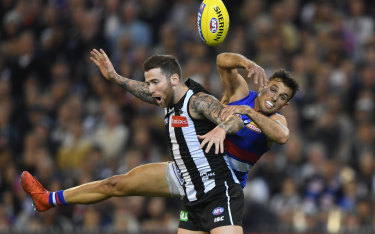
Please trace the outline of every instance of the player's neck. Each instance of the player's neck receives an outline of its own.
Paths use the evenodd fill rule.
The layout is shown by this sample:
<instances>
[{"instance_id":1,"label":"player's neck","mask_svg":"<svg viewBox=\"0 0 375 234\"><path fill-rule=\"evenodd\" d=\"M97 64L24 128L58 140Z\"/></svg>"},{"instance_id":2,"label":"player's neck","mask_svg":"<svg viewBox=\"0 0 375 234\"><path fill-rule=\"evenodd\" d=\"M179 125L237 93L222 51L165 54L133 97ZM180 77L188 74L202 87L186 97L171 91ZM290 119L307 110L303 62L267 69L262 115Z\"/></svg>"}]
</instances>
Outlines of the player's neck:
<instances>
[{"instance_id":1,"label":"player's neck","mask_svg":"<svg viewBox=\"0 0 375 234\"><path fill-rule=\"evenodd\" d=\"M188 90L188 87L184 84L181 83L181 84L176 87L174 93L174 101L173 103L174 105L179 102L184 95L185 95Z\"/></svg>"}]
</instances>

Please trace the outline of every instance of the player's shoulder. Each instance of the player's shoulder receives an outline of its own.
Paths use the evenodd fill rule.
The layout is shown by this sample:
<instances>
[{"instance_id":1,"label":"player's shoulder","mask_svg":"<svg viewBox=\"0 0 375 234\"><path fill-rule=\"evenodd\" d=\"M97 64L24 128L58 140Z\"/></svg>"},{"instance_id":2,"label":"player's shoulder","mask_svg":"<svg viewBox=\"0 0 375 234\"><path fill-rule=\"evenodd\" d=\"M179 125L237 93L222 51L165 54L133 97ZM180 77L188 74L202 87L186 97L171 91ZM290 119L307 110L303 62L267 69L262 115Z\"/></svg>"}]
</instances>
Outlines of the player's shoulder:
<instances>
[{"instance_id":1,"label":"player's shoulder","mask_svg":"<svg viewBox=\"0 0 375 234\"><path fill-rule=\"evenodd\" d=\"M275 113L271 115L270 116L270 117L279 118L284 118L286 117L278 112Z\"/></svg>"},{"instance_id":2,"label":"player's shoulder","mask_svg":"<svg viewBox=\"0 0 375 234\"><path fill-rule=\"evenodd\" d=\"M285 116L277 112L277 113L272 114L270 117L270 118L279 122L287 124L285 123L287 122Z\"/></svg>"},{"instance_id":3,"label":"player's shoulder","mask_svg":"<svg viewBox=\"0 0 375 234\"><path fill-rule=\"evenodd\" d=\"M205 116L206 115L210 113L215 113L220 111L223 107L221 103L213 96L209 94L201 92L198 92L191 97L189 101L189 108L191 112L191 114L195 113L196 114L201 114Z\"/></svg>"},{"instance_id":4,"label":"player's shoulder","mask_svg":"<svg viewBox=\"0 0 375 234\"><path fill-rule=\"evenodd\" d=\"M190 103L194 105L202 104L206 103L211 102L214 100L218 100L215 97L210 94L203 92L197 92L192 95L190 99Z\"/></svg>"},{"instance_id":5,"label":"player's shoulder","mask_svg":"<svg viewBox=\"0 0 375 234\"><path fill-rule=\"evenodd\" d=\"M204 93L209 93L201 84L195 81L190 78L188 78L185 82L185 84L189 89L193 91L194 94L201 92Z\"/></svg>"}]
</instances>

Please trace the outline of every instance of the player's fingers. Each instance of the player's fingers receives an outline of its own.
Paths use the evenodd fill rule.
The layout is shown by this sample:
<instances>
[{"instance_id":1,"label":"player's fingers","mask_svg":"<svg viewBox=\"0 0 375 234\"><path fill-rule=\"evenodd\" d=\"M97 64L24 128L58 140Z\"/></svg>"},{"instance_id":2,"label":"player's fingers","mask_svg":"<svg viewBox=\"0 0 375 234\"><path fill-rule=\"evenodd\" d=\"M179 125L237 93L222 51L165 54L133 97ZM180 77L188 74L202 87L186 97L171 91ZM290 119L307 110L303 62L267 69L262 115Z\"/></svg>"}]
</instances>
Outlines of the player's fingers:
<instances>
[{"instance_id":1,"label":"player's fingers","mask_svg":"<svg viewBox=\"0 0 375 234\"><path fill-rule=\"evenodd\" d=\"M103 56L106 60L110 60L109 59L107 55L103 49L100 49L100 51Z\"/></svg>"},{"instance_id":2,"label":"player's fingers","mask_svg":"<svg viewBox=\"0 0 375 234\"><path fill-rule=\"evenodd\" d=\"M226 121L229 117L231 115L231 111L229 110L227 110L224 114L223 112L222 121Z\"/></svg>"},{"instance_id":3,"label":"player's fingers","mask_svg":"<svg viewBox=\"0 0 375 234\"><path fill-rule=\"evenodd\" d=\"M93 57L89 57L89 58L95 65L100 66L99 62L95 59Z\"/></svg>"},{"instance_id":4,"label":"player's fingers","mask_svg":"<svg viewBox=\"0 0 375 234\"><path fill-rule=\"evenodd\" d=\"M200 147L200 149L203 149L206 144L207 144L208 140L208 138L206 138L201 142Z\"/></svg>"},{"instance_id":5,"label":"player's fingers","mask_svg":"<svg viewBox=\"0 0 375 234\"><path fill-rule=\"evenodd\" d=\"M95 50L91 50L90 52L90 56L95 57L96 57L96 55L94 51Z\"/></svg>"},{"instance_id":6,"label":"player's fingers","mask_svg":"<svg viewBox=\"0 0 375 234\"><path fill-rule=\"evenodd\" d=\"M266 75L263 69L263 76L265 87L268 83L268 80Z\"/></svg>"},{"instance_id":7,"label":"player's fingers","mask_svg":"<svg viewBox=\"0 0 375 234\"><path fill-rule=\"evenodd\" d=\"M224 142L222 139L220 142L220 152L223 153L224 153Z\"/></svg>"},{"instance_id":8,"label":"player's fingers","mask_svg":"<svg viewBox=\"0 0 375 234\"><path fill-rule=\"evenodd\" d=\"M210 140L207 145L205 152L208 153L210 150L212 146L213 142L214 141Z\"/></svg>"},{"instance_id":9,"label":"player's fingers","mask_svg":"<svg viewBox=\"0 0 375 234\"><path fill-rule=\"evenodd\" d=\"M261 73L259 72L258 71L257 76L259 78L257 78L261 87L265 86L264 85L264 81L261 76Z\"/></svg>"},{"instance_id":10,"label":"player's fingers","mask_svg":"<svg viewBox=\"0 0 375 234\"><path fill-rule=\"evenodd\" d=\"M91 54L96 60L100 60L99 59L98 51L95 49L94 48L91 52Z\"/></svg>"},{"instance_id":11,"label":"player's fingers","mask_svg":"<svg viewBox=\"0 0 375 234\"><path fill-rule=\"evenodd\" d=\"M255 70L251 69L248 74L248 78L251 78L254 73L254 71Z\"/></svg>"},{"instance_id":12,"label":"player's fingers","mask_svg":"<svg viewBox=\"0 0 375 234\"><path fill-rule=\"evenodd\" d=\"M255 73L253 79L254 79L254 83L257 84L261 84L259 77L259 75L258 71L256 72Z\"/></svg>"},{"instance_id":13,"label":"player's fingers","mask_svg":"<svg viewBox=\"0 0 375 234\"><path fill-rule=\"evenodd\" d=\"M225 121L226 119L227 114L228 110L228 108L226 108L222 110L220 117L221 117L221 121Z\"/></svg>"},{"instance_id":14,"label":"player's fingers","mask_svg":"<svg viewBox=\"0 0 375 234\"><path fill-rule=\"evenodd\" d=\"M258 76L256 74L254 77L254 84L258 84Z\"/></svg>"},{"instance_id":15,"label":"player's fingers","mask_svg":"<svg viewBox=\"0 0 375 234\"><path fill-rule=\"evenodd\" d=\"M268 81L267 78L267 77L263 68L259 68L261 69L260 74L260 79L264 80L263 81L263 85L266 86Z\"/></svg>"},{"instance_id":16,"label":"player's fingers","mask_svg":"<svg viewBox=\"0 0 375 234\"><path fill-rule=\"evenodd\" d=\"M93 50L96 55L99 56L100 56L100 52L96 49L94 48Z\"/></svg>"},{"instance_id":17,"label":"player's fingers","mask_svg":"<svg viewBox=\"0 0 375 234\"><path fill-rule=\"evenodd\" d=\"M205 139L206 135L207 134L203 135L198 135L196 136L200 139Z\"/></svg>"},{"instance_id":18,"label":"player's fingers","mask_svg":"<svg viewBox=\"0 0 375 234\"><path fill-rule=\"evenodd\" d=\"M220 149L220 141L217 141L213 144L215 144L215 154L218 154Z\"/></svg>"}]
</instances>

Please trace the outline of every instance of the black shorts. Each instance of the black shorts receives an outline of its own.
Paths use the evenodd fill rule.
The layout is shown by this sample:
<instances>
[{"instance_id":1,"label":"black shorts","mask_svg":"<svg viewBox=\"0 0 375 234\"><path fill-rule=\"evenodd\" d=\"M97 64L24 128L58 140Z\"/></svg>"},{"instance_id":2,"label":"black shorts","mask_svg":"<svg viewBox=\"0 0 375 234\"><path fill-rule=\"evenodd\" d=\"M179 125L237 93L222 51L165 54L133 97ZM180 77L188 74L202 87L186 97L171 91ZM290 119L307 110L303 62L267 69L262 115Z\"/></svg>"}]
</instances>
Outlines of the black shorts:
<instances>
[{"instance_id":1,"label":"black shorts","mask_svg":"<svg viewBox=\"0 0 375 234\"><path fill-rule=\"evenodd\" d=\"M191 203L183 202L180 214L180 219L179 228L181 228L193 231L203 231L208 232L216 227L235 225L242 226L242 222L244 203L244 198L243 191L239 184L233 184L220 193L208 194L214 191L210 191L207 195L209 196L203 200L206 200L195 205L191 205Z\"/></svg>"}]
</instances>

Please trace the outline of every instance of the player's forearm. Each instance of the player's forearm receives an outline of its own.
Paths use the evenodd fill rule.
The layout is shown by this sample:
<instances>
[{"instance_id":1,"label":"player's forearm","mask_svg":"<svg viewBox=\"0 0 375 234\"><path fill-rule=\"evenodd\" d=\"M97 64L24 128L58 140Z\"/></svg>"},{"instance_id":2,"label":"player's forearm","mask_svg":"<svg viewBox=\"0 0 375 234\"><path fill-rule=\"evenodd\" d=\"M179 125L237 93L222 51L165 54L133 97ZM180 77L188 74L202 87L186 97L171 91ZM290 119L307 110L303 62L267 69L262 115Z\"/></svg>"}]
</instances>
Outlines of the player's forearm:
<instances>
[{"instance_id":1,"label":"player's forearm","mask_svg":"<svg viewBox=\"0 0 375 234\"><path fill-rule=\"evenodd\" d=\"M218 126L223 129L226 133L226 134L233 135L235 134L244 127L244 124L242 120L237 116L232 116L225 121L219 124Z\"/></svg>"},{"instance_id":2,"label":"player's forearm","mask_svg":"<svg viewBox=\"0 0 375 234\"><path fill-rule=\"evenodd\" d=\"M121 86L136 97L145 102L152 104L157 104L156 100L154 99L149 91L148 87L145 82L138 81L127 78L122 76L118 74L116 74L112 80L115 83Z\"/></svg>"},{"instance_id":3,"label":"player's forearm","mask_svg":"<svg viewBox=\"0 0 375 234\"><path fill-rule=\"evenodd\" d=\"M279 144L283 144L286 143L289 137L289 129L286 127L280 124L274 120L262 114L257 112L253 109L252 108L248 108L246 115L257 124L257 125L269 139Z\"/></svg>"},{"instance_id":4,"label":"player's forearm","mask_svg":"<svg viewBox=\"0 0 375 234\"><path fill-rule=\"evenodd\" d=\"M226 132L226 134L234 134L244 127L242 119L236 116L232 116L225 121L222 121L220 117L222 112L224 108L222 104L214 97L210 95L206 94L197 94L192 97L190 102L190 106L191 110L190 112L192 116L197 116L194 118L200 118L198 117L203 116L212 122L216 124Z\"/></svg>"},{"instance_id":5,"label":"player's forearm","mask_svg":"<svg viewBox=\"0 0 375 234\"><path fill-rule=\"evenodd\" d=\"M246 69L252 66L253 66L253 62L244 56L240 54L234 53L222 53L217 56L217 64L220 68L227 69L231 69L242 68Z\"/></svg>"}]
</instances>

